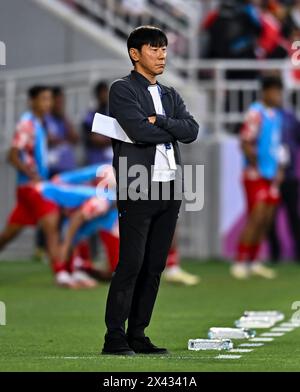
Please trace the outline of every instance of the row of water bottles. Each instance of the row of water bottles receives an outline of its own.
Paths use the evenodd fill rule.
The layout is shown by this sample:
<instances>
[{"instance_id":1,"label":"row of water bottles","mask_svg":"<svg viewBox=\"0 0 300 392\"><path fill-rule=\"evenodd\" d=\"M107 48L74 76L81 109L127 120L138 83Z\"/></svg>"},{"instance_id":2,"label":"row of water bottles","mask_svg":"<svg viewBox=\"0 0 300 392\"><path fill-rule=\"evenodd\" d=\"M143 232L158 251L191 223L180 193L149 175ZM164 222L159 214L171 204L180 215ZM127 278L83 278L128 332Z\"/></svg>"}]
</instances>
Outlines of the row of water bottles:
<instances>
[{"instance_id":1,"label":"row of water bottles","mask_svg":"<svg viewBox=\"0 0 300 392\"><path fill-rule=\"evenodd\" d=\"M235 321L235 328L213 327L209 329L208 335L208 339L190 339L188 342L188 349L197 351L202 350L231 350L233 347L232 339L247 339L255 337L256 331L252 328L270 328L278 322L284 320L284 314L278 311L245 311L242 317Z\"/></svg>"}]
</instances>

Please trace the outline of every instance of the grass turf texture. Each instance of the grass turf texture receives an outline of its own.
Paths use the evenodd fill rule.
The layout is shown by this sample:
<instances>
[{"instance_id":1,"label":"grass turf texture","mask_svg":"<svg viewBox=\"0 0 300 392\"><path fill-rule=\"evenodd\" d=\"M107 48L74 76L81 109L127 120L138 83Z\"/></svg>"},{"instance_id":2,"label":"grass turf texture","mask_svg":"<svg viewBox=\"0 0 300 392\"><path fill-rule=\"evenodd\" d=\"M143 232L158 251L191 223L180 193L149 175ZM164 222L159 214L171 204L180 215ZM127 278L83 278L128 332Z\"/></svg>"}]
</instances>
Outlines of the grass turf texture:
<instances>
[{"instance_id":1,"label":"grass turf texture","mask_svg":"<svg viewBox=\"0 0 300 392\"><path fill-rule=\"evenodd\" d=\"M162 283L151 324L147 332L155 344L167 347L172 353L168 356L151 356L119 357L98 355L103 345L104 325L104 309L108 286L104 284L94 290L68 291L54 286L47 266L31 262L0 263L0 300L5 302L7 309L7 326L0 326L0 371L246 371L300 371L300 328L279 337L250 353L243 353L241 359L227 360L214 359L215 355L227 353L214 351L206 352L194 352L186 350L188 338L206 337L210 326L232 326L235 319L239 318L246 309L262 310L267 309L277 309L284 312L289 319L292 314L291 304L300 299L299 287L300 273L300 265L281 265L277 267L280 276L274 281L268 281L258 278L254 278L248 281L236 281L228 275L228 264L214 262L198 263L188 261L183 264L184 268L194 273L200 274L203 280L200 285L193 287L176 286ZM235 347L243 341L236 341ZM265 331L258 329L258 334Z\"/></svg>"}]
</instances>

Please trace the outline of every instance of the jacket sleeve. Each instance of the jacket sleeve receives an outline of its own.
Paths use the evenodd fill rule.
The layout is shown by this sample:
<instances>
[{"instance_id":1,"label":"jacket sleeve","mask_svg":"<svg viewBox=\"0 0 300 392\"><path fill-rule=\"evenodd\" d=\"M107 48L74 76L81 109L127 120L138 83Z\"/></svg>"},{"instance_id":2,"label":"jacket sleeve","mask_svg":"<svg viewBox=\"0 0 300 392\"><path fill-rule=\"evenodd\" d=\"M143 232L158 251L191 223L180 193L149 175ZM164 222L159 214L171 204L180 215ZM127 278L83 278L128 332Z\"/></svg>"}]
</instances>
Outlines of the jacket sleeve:
<instances>
[{"instance_id":1,"label":"jacket sleeve","mask_svg":"<svg viewBox=\"0 0 300 392\"><path fill-rule=\"evenodd\" d=\"M135 92L126 81L118 80L111 85L109 96L109 109L110 115L117 119L119 123L130 139L134 142L142 144L158 144L171 142L175 142L175 137L164 129L149 122L148 117L138 101Z\"/></svg>"},{"instance_id":2,"label":"jacket sleeve","mask_svg":"<svg viewBox=\"0 0 300 392\"><path fill-rule=\"evenodd\" d=\"M179 142L186 143L190 143L196 140L198 134L199 128L198 124L193 117L187 110L183 100L179 94L172 88L175 104L175 114L173 118L160 115L156 115L155 125L159 126L166 130L174 136Z\"/></svg>"}]
</instances>

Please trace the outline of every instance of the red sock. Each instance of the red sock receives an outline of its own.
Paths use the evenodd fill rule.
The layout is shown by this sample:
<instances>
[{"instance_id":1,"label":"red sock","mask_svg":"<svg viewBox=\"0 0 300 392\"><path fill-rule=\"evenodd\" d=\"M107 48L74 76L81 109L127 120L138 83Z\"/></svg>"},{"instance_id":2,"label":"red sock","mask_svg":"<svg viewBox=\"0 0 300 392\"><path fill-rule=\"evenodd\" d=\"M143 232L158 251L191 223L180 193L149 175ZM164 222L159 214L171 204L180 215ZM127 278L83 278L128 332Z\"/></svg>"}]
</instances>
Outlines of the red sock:
<instances>
[{"instance_id":1,"label":"red sock","mask_svg":"<svg viewBox=\"0 0 300 392\"><path fill-rule=\"evenodd\" d=\"M252 245L245 244L241 243L239 243L238 246L236 260L238 263L242 263L250 260L251 255Z\"/></svg>"},{"instance_id":2,"label":"red sock","mask_svg":"<svg viewBox=\"0 0 300 392\"><path fill-rule=\"evenodd\" d=\"M108 259L110 270L112 272L114 272L118 262L119 258L119 237L117 237L106 231L101 231L99 235L102 242L104 246L106 254Z\"/></svg>"},{"instance_id":3,"label":"red sock","mask_svg":"<svg viewBox=\"0 0 300 392\"><path fill-rule=\"evenodd\" d=\"M78 254L77 249L75 248L69 258L66 262L66 267L68 272L70 273L74 272L74 266L75 258Z\"/></svg>"},{"instance_id":4,"label":"red sock","mask_svg":"<svg viewBox=\"0 0 300 392\"><path fill-rule=\"evenodd\" d=\"M168 268L176 266L178 266L180 263L178 250L176 245L172 247L171 247L169 251L166 263L166 267Z\"/></svg>"},{"instance_id":5,"label":"red sock","mask_svg":"<svg viewBox=\"0 0 300 392\"><path fill-rule=\"evenodd\" d=\"M256 260L257 260L258 255L260 250L261 243L257 243L259 244L252 245L250 255L250 261L252 262Z\"/></svg>"},{"instance_id":6,"label":"red sock","mask_svg":"<svg viewBox=\"0 0 300 392\"><path fill-rule=\"evenodd\" d=\"M74 272L74 270L83 269L93 269L93 264L90 258L84 258L84 256L88 256L88 253L85 252L87 248L89 251L89 247L86 247L87 244L85 244L84 243L82 247L80 243L74 250L72 254L67 262L67 267L69 272ZM81 251L84 250L84 252Z\"/></svg>"},{"instance_id":7,"label":"red sock","mask_svg":"<svg viewBox=\"0 0 300 392\"><path fill-rule=\"evenodd\" d=\"M62 262L57 260L53 260L51 263L51 267L54 274L57 274L59 272L68 270L67 269L67 264L66 262Z\"/></svg>"}]
</instances>

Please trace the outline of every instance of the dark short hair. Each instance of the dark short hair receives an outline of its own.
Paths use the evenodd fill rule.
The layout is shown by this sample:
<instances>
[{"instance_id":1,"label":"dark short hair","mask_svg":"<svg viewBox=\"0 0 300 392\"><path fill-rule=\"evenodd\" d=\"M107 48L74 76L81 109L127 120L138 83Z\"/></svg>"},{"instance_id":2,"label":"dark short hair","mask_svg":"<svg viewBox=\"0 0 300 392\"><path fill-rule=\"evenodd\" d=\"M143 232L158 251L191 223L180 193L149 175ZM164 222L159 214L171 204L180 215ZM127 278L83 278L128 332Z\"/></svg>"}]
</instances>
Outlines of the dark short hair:
<instances>
[{"instance_id":1,"label":"dark short hair","mask_svg":"<svg viewBox=\"0 0 300 392\"><path fill-rule=\"evenodd\" d=\"M53 86L52 89L53 96L56 97L62 96L64 93L63 87L61 86L60 86L56 85L58 86Z\"/></svg>"},{"instance_id":2,"label":"dark short hair","mask_svg":"<svg viewBox=\"0 0 300 392\"><path fill-rule=\"evenodd\" d=\"M168 45L168 40L166 34L160 29L154 26L147 25L145 26L140 26L136 28L132 31L128 37L127 41L127 45L128 53L131 48L134 48L140 51L143 45L149 45L155 47L162 47ZM135 61L131 59L130 54L128 54L134 66Z\"/></svg>"},{"instance_id":3,"label":"dark short hair","mask_svg":"<svg viewBox=\"0 0 300 392\"><path fill-rule=\"evenodd\" d=\"M51 88L49 86L43 85L36 85L31 87L30 87L27 92L27 95L29 99L33 99L37 98L40 94L46 91L51 91Z\"/></svg>"},{"instance_id":4,"label":"dark short hair","mask_svg":"<svg viewBox=\"0 0 300 392\"><path fill-rule=\"evenodd\" d=\"M106 81L102 80L95 84L93 91L94 93L94 96L97 98L98 97L100 92L104 90L108 90L108 83Z\"/></svg>"},{"instance_id":5,"label":"dark short hair","mask_svg":"<svg viewBox=\"0 0 300 392\"><path fill-rule=\"evenodd\" d=\"M276 76L265 76L267 77L263 77L261 81L261 86L263 91L272 88L276 88L281 89L283 88L283 84L281 78Z\"/></svg>"}]
</instances>

